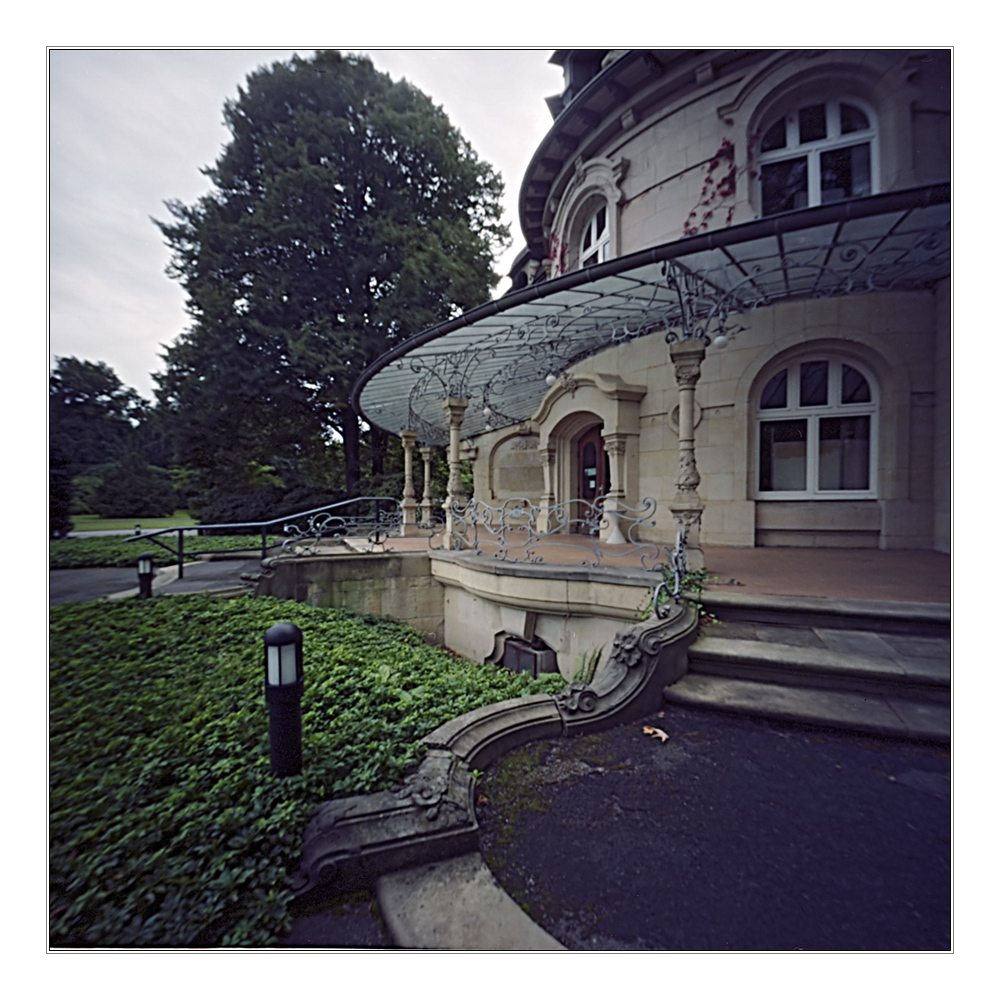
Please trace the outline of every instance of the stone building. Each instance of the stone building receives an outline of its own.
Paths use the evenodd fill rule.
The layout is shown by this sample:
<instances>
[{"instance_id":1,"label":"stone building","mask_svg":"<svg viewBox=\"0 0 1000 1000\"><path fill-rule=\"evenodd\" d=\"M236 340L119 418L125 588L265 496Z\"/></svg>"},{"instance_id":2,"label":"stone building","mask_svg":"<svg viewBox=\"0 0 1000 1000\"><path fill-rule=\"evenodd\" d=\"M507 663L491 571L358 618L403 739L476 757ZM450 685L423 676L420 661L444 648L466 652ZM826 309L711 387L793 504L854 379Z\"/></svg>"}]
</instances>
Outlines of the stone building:
<instances>
[{"instance_id":1,"label":"stone building","mask_svg":"<svg viewBox=\"0 0 1000 1000\"><path fill-rule=\"evenodd\" d=\"M730 546L835 546L949 550L950 533L950 54L949 50L561 50L551 58L564 69L564 93L547 100L555 119L520 184L519 211L524 240L506 296L423 333L383 358L360 380L354 395L369 421L404 437L408 449L447 446L473 461L476 498L492 505L519 496L538 506L542 523L571 500L605 497L607 540L651 498L660 507L655 525L641 523L641 537L662 543L683 528L695 557L700 543Z\"/></svg>"}]
</instances>

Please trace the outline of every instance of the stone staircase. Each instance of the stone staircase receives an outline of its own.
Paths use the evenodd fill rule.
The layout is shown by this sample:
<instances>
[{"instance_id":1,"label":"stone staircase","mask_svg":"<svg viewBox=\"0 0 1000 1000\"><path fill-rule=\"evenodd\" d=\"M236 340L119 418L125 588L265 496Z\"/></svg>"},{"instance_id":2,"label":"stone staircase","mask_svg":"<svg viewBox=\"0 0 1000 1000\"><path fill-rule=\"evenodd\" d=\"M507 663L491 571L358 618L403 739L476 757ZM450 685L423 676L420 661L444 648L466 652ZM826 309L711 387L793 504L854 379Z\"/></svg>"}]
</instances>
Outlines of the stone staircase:
<instances>
[{"instance_id":1,"label":"stone staircase","mask_svg":"<svg viewBox=\"0 0 1000 1000\"><path fill-rule=\"evenodd\" d=\"M663 691L667 702L735 711L782 720L941 743L950 743L950 609L947 605L812 598L776 597L714 591L703 594L702 603L719 621L703 628L689 651L689 673Z\"/></svg>"}]
</instances>

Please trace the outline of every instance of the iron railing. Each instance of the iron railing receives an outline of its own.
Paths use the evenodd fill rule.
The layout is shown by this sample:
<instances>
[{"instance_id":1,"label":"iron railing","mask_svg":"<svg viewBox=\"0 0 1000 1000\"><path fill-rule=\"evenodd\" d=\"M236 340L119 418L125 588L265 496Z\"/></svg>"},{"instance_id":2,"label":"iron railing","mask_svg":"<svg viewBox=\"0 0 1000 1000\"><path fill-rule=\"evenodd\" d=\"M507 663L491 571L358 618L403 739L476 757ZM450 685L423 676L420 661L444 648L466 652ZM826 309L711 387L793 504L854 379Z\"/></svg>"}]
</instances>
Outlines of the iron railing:
<instances>
[{"instance_id":1,"label":"iron railing","mask_svg":"<svg viewBox=\"0 0 1000 1000\"><path fill-rule=\"evenodd\" d=\"M655 571L660 568L660 546L640 539L641 530L655 525L656 500L646 497L635 507L615 501L613 509L606 498L568 500L545 508L523 497L509 499L496 506L475 499L451 504L451 550L491 556L501 561L539 564L544 562L546 548L561 547L564 559L566 546L581 550L580 565L598 567L605 561L638 556L641 569ZM431 548L442 548L434 541L443 529L434 529L430 543ZM609 537L602 543L599 537L603 530Z\"/></svg>"},{"instance_id":2,"label":"iron railing","mask_svg":"<svg viewBox=\"0 0 1000 1000\"><path fill-rule=\"evenodd\" d=\"M360 497L264 521L233 523L200 524L193 527L168 528L127 537L128 542L143 540L151 542L165 549L177 558L178 578L183 578L184 532L194 530L199 533L227 531L232 534L249 534L259 530L261 560L266 556L269 536L287 535L280 546L283 553L293 546L298 546L302 553L313 552L323 537L344 537L367 533L368 541L379 545L401 529L402 515L399 502L391 497ZM255 547L199 550L199 554L216 554L257 551ZM177 534L176 549L172 547L159 536ZM354 505L369 505L358 512L350 513L345 509Z\"/></svg>"}]
</instances>

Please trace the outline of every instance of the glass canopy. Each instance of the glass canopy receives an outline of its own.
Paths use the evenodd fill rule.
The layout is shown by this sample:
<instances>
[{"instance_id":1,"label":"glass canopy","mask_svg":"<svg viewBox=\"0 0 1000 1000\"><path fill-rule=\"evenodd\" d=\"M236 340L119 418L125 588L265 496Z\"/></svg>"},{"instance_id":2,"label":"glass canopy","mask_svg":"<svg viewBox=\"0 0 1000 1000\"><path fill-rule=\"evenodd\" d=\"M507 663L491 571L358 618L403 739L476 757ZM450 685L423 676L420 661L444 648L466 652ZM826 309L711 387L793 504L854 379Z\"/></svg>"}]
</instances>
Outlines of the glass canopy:
<instances>
[{"instance_id":1,"label":"glass canopy","mask_svg":"<svg viewBox=\"0 0 1000 1000\"><path fill-rule=\"evenodd\" d=\"M795 211L672 242L586 268L507 295L421 333L381 357L358 379L352 399L366 421L394 434L412 429L422 445L445 445L449 427L441 402L449 396L469 400L462 430L463 438L525 421L535 413L549 387L546 376L563 374L571 365L612 346L661 331L668 340L702 337L708 340L740 329L736 317L785 299L855 295L875 291L928 288L950 273L950 185L937 185Z\"/></svg>"}]
</instances>

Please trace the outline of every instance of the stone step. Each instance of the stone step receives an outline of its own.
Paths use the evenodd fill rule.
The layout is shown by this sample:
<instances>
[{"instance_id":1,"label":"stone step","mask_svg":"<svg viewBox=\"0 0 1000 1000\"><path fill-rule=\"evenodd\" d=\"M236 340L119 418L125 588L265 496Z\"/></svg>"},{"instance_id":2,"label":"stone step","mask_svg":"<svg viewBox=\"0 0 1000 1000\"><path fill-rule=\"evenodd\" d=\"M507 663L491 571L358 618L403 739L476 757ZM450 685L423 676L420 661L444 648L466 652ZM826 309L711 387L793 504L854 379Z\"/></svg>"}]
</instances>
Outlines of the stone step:
<instances>
[{"instance_id":1,"label":"stone step","mask_svg":"<svg viewBox=\"0 0 1000 1000\"><path fill-rule=\"evenodd\" d=\"M384 875L377 880L376 889L380 911L394 943L400 948L415 949L519 951L564 950L564 946L535 923L498 884L478 851Z\"/></svg>"},{"instance_id":2,"label":"stone step","mask_svg":"<svg viewBox=\"0 0 1000 1000\"><path fill-rule=\"evenodd\" d=\"M704 591L698 599L705 611L728 623L746 622L764 625L867 631L874 631L882 635L899 635L912 638L931 637L946 639L950 638L950 605L944 604L760 595L728 591Z\"/></svg>"},{"instance_id":3,"label":"stone step","mask_svg":"<svg viewBox=\"0 0 1000 1000\"><path fill-rule=\"evenodd\" d=\"M795 722L880 735L944 743L950 742L950 705L914 699L757 681L690 673L664 689L664 699L669 703L741 713L783 721Z\"/></svg>"},{"instance_id":4,"label":"stone step","mask_svg":"<svg viewBox=\"0 0 1000 1000\"><path fill-rule=\"evenodd\" d=\"M690 672L777 684L782 684L922 700L948 704L950 700L950 655L947 641L922 637L913 638L850 630L796 629L793 636L784 635L782 629L744 625L737 629L709 625L689 649Z\"/></svg>"}]
</instances>

